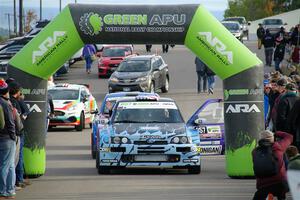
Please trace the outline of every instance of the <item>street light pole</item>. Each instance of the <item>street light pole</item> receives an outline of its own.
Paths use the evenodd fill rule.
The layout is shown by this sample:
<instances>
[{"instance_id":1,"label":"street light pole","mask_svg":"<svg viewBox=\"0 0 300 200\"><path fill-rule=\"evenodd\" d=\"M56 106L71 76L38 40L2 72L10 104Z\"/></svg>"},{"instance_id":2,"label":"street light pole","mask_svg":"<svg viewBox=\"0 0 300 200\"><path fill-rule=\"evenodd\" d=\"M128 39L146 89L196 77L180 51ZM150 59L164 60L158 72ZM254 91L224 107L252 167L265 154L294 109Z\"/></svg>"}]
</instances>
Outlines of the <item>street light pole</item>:
<instances>
[{"instance_id":1,"label":"street light pole","mask_svg":"<svg viewBox=\"0 0 300 200\"><path fill-rule=\"evenodd\" d=\"M13 15L14 19L13 17L14 23L14 34L17 35L17 16L16 11L17 13L16 8L16 0L13 1L14 5L14 13Z\"/></svg>"},{"instance_id":2,"label":"street light pole","mask_svg":"<svg viewBox=\"0 0 300 200\"><path fill-rule=\"evenodd\" d=\"M9 35L9 39L11 36L11 32L10 19L10 13L8 13L4 14L8 16L8 23Z\"/></svg>"},{"instance_id":3,"label":"street light pole","mask_svg":"<svg viewBox=\"0 0 300 200\"><path fill-rule=\"evenodd\" d=\"M62 2L63 1L59 0L59 12L61 12Z\"/></svg>"},{"instance_id":4,"label":"street light pole","mask_svg":"<svg viewBox=\"0 0 300 200\"><path fill-rule=\"evenodd\" d=\"M40 0L40 20L42 20L42 0Z\"/></svg>"},{"instance_id":5,"label":"street light pole","mask_svg":"<svg viewBox=\"0 0 300 200\"><path fill-rule=\"evenodd\" d=\"M23 34L23 0L19 0L19 36L22 36Z\"/></svg>"}]
</instances>

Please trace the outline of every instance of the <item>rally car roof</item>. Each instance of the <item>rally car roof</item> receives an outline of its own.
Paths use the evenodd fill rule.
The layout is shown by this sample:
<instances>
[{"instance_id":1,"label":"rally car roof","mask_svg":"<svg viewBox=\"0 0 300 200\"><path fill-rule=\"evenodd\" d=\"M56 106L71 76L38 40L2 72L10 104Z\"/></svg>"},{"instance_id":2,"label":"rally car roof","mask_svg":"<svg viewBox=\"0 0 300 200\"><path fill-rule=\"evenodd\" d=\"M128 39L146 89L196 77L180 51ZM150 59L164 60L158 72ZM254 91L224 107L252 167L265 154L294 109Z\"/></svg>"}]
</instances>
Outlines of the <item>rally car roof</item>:
<instances>
[{"instance_id":1,"label":"rally car roof","mask_svg":"<svg viewBox=\"0 0 300 200\"><path fill-rule=\"evenodd\" d=\"M49 89L57 89L61 90L66 89L78 89L78 90L83 87L84 87L88 88L84 85L78 84L60 83L58 84L54 85L56 86L49 87Z\"/></svg>"},{"instance_id":2,"label":"rally car roof","mask_svg":"<svg viewBox=\"0 0 300 200\"><path fill-rule=\"evenodd\" d=\"M143 100L138 100L135 98L130 97L128 98L123 98L117 101L118 102L144 102L142 101L146 102L149 101L156 102L154 101L159 102L175 102L173 99L169 98L160 98L160 97L156 100L145 100L147 99Z\"/></svg>"}]
</instances>

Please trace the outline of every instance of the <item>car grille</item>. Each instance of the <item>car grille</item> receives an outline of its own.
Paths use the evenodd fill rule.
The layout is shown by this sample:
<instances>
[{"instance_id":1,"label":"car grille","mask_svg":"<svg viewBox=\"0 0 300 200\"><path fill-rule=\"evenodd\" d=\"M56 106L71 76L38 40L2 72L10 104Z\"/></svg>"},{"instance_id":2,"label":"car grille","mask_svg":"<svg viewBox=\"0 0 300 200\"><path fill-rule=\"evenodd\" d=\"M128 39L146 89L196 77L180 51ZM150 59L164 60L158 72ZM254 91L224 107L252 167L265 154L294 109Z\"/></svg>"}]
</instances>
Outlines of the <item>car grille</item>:
<instances>
[{"instance_id":1,"label":"car grille","mask_svg":"<svg viewBox=\"0 0 300 200\"><path fill-rule=\"evenodd\" d=\"M64 112L60 111L54 111L55 116L64 116L66 114Z\"/></svg>"},{"instance_id":2,"label":"car grille","mask_svg":"<svg viewBox=\"0 0 300 200\"><path fill-rule=\"evenodd\" d=\"M118 64L109 64L108 66L112 68L116 68L120 65Z\"/></svg>"},{"instance_id":3,"label":"car grille","mask_svg":"<svg viewBox=\"0 0 300 200\"><path fill-rule=\"evenodd\" d=\"M146 146L144 147L138 147L138 151L137 149L138 154L161 154L165 153L165 148L163 147L154 147L152 146L148 147L150 146Z\"/></svg>"},{"instance_id":4,"label":"car grille","mask_svg":"<svg viewBox=\"0 0 300 200\"><path fill-rule=\"evenodd\" d=\"M135 83L136 81L136 79L119 79L119 82L122 83Z\"/></svg>"},{"instance_id":5,"label":"car grille","mask_svg":"<svg viewBox=\"0 0 300 200\"><path fill-rule=\"evenodd\" d=\"M155 142L150 144L146 141L134 141L134 144L137 145L166 145L169 143L166 141L155 141Z\"/></svg>"}]
</instances>

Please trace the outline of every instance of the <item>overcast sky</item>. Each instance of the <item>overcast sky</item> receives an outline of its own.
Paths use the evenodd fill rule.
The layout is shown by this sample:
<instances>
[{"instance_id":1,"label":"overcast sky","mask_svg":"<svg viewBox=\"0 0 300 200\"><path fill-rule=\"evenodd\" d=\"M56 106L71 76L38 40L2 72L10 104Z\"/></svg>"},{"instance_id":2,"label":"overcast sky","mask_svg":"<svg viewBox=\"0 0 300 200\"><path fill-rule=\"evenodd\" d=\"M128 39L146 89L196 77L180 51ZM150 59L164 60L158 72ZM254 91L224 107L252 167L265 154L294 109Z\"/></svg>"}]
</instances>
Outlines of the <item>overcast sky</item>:
<instances>
[{"instance_id":1,"label":"overcast sky","mask_svg":"<svg viewBox=\"0 0 300 200\"><path fill-rule=\"evenodd\" d=\"M149 4L171 4L169 3L176 4L186 4L190 3L203 4L208 10L215 11L224 11L227 7L227 0L146 0L148 1L140 0L77 0L77 3L105 3L110 4L114 3L133 4L145 4L146 1L148 5ZM51 7L58 8L59 6L59 0L42 0L43 4L43 7ZM24 7L39 7L39 4L40 0L24 0ZM0 6L12 6L13 4L12 5L13 0L0 0ZM73 3L76 1L74 0L62 0L62 7L69 3Z\"/></svg>"}]
</instances>

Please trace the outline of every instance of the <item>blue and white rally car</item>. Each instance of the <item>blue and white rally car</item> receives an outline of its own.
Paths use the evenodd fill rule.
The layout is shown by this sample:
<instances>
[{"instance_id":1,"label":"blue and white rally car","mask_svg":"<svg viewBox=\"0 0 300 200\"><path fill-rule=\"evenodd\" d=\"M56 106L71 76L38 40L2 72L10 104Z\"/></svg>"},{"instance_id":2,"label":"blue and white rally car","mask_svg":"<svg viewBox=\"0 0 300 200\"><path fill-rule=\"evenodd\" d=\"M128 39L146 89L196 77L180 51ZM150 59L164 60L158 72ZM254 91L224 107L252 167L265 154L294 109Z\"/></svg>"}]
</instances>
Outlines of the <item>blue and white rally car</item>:
<instances>
[{"instance_id":1,"label":"blue and white rally car","mask_svg":"<svg viewBox=\"0 0 300 200\"><path fill-rule=\"evenodd\" d=\"M94 112L95 116L93 121L92 123L91 144L91 154L93 159L95 159L97 155L97 151L98 147L97 145L99 142L98 137L99 139L99 133L103 127L103 124L100 123L101 120L107 119L110 117L110 113L117 100L121 100L123 98L134 98L137 96L154 96L152 95L159 97L159 95L155 93L134 92L115 92L117 93L112 93L106 94L106 95L103 100L99 111Z\"/></svg>"},{"instance_id":2,"label":"blue and white rally car","mask_svg":"<svg viewBox=\"0 0 300 200\"><path fill-rule=\"evenodd\" d=\"M201 172L200 154L200 140L198 131L188 130L177 106L173 100L168 98L158 98L157 96L149 97L139 96L135 98L125 99L118 101L114 107L112 115L109 121L104 119L105 127L101 130L100 135L98 154L96 162L99 174L106 173L110 173L111 169L127 168L134 167L141 167L145 168L149 167L164 168L187 169L189 173L198 174Z\"/></svg>"}]
</instances>

